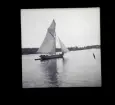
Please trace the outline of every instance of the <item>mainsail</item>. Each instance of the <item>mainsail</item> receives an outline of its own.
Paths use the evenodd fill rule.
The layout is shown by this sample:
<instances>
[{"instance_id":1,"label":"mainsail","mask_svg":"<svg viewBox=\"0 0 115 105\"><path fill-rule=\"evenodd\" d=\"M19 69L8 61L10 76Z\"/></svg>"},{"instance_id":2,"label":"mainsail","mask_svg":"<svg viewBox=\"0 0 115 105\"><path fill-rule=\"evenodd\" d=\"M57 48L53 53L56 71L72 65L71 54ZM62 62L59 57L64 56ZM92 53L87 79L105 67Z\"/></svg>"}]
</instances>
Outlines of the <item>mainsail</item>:
<instances>
[{"instance_id":1,"label":"mainsail","mask_svg":"<svg viewBox=\"0 0 115 105\"><path fill-rule=\"evenodd\" d=\"M56 24L54 20L53 20L49 28L48 28L46 36L42 44L38 50L37 52L41 53L42 54L56 54L56 34L55 30ZM62 52L65 53L69 51L62 42L59 38L60 37L58 37Z\"/></svg>"},{"instance_id":2,"label":"mainsail","mask_svg":"<svg viewBox=\"0 0 115 105\"><path fill-rule=\"evenodd\" d=\"M55 33L55 27L56 25L54 19L53 21L49 28L48 29L46 36L42 44L38 50L37 52L44 54L55 54L56 52L56 46Z\"/></svg>"},{"instance_id":3,"label":"mainsail","mask_svg":"<svg viewBox=\"0 0 115 105\"><path fill-rule=\"evenodd\" d=\"M48 27L48 32L53 35L55 34L55 30L56 24L54 20L53 20L49 28Z\"/></svg>"},{"instance_id":4,"label":"mainsail","mask_svg":"<svg viewBox=\"0 0 115 105\"><path fill-rule=\"evenodd\" d=\"M58 37L61 48L61 49L63 53L67 53L69 51L62 42L59 37Z\"/></svg>"}]
</instances>

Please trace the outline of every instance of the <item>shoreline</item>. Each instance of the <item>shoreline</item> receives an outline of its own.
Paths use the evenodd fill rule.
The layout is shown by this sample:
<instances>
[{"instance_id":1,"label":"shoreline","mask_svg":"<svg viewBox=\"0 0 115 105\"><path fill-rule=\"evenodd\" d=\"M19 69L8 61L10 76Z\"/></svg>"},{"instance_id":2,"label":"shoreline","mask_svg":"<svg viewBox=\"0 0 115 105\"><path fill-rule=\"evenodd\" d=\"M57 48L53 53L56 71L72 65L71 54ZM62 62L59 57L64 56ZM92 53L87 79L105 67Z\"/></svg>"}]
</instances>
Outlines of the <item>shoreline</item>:
<instances>
[{"instance_id":1,"label":"shoreline","mask_svg":"<svg viewBox=\"0 0 115 105\"><path fill-rule=\"evenodd\" d=\"M84 50L97 49L101 49L99 48L86 48L88 49L84 48L86 49L79 49L75 50L77 49L73 50L68 50L71 51L77 51ZM39 53L38 53L34 52L36 53L27 52L26 53L22 53L22 55L26 55L35 54L41 54ZM55 51L58 52L62 52L60 51Z\"/></svg>"}]
</instances>

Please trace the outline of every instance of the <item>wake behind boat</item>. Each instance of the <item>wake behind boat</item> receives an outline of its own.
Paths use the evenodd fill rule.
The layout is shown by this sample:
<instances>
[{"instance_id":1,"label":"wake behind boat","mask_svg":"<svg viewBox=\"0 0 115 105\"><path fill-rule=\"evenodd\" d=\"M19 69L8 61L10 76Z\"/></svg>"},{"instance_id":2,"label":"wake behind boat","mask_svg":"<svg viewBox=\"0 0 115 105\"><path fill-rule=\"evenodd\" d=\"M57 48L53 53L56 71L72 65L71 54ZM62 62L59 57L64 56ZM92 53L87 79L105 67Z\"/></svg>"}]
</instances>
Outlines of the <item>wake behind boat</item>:
<instances>
[{"instance_id":1,"label":"wake behind boat","mask_svg":"<svg viewBox=\"0 0 115 105\"><path fill-rule=\"evenodd\" d=\"M44 39L44 40L41 45L37 52L42 55L38 56L41 58L39 59L34 59L37 60L43 60L52 59L59 58L63 58L63 55L69 51L62 42L59 37L56 36L56 34L55 30L56 24L54 20L53 20L50 26L47 31L47 33ZM56 37L58 40L61 48L61 52L63 53L59 54L56 54Z\"/></svg>"}]
</instances>

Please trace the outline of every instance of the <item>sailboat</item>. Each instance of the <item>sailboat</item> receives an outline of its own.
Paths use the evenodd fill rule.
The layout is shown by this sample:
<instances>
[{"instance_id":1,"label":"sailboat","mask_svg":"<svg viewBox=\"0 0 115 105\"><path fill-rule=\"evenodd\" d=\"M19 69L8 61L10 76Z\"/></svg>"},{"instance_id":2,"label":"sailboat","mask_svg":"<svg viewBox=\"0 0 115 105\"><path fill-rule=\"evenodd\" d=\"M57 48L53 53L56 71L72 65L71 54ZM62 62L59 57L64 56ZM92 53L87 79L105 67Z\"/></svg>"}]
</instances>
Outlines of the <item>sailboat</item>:
<instances>
[{"instance_id":1,"label":"sailboat","mask_svg":"<svg viewBox=\"0 0 115 105\"><path fill-rule=\"evenodd\" d=\"M60 38L56 36L56 31L55 33L56 25L54 18L51 24L47 30L47 32L45 37L40 47L37 52L40 54L43 54L39 56L40 58L40 60L54 59L59 58L63 58L64 54L68 52L70 50L68 50L60 39ZM61 49L62 54L61 52L61 54L56 54L56 43L57 43L56 39L58 39ZM36 58L35 60L37 60Z\"/></svg>"}]
</instances>

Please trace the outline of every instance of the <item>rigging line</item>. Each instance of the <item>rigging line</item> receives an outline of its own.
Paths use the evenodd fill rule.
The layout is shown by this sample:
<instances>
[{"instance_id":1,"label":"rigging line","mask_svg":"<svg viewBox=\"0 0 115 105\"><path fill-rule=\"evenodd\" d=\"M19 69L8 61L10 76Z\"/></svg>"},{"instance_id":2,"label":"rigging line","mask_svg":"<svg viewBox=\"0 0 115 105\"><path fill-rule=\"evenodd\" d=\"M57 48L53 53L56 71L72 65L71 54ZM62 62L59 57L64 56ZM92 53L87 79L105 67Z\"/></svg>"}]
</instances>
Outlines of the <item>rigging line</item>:
<instances>
[{"instance_id":1,"label":"rigging line","mask_svg":"<svg viewBox=\"0 0 115 105\"><path fill-rule=\"evenodd\" d=\"M51 32L48 32L54 37L55 39L54 35L51 34Z\"/></svg>"}]
</instances>

